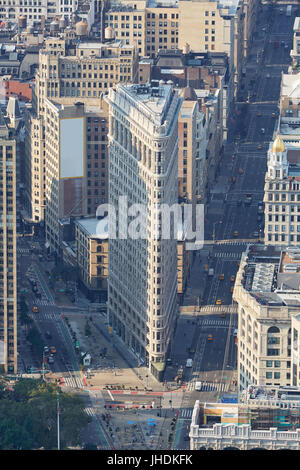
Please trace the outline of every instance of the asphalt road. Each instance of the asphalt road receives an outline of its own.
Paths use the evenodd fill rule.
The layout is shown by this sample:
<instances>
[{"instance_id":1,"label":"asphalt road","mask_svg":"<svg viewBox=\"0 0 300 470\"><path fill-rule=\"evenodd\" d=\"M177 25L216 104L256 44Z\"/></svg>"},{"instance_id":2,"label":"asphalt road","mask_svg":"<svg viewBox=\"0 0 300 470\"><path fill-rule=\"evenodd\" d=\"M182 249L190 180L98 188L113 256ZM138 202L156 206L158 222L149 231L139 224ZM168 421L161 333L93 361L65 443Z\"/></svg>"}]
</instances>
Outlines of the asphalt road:
<instances>
[{"instance_id":1,"label":"asphalt road","mask_svg":"<svg viewBox=\"0 0 300 470\"><path fill-rule=\"evenodd\" d=\"M205 240L212 240L208 259L209 266L214 268L214 277L206 278L205 289L200 285L199 278L204 258L196 257L188 284L194 295L198 281L201 306L208 305L214 306L217 300L221 300L222 304L230 305L232 301L230 276L236 275L240 258L246 246L245 239L253 238L253 232L258 231L263 238L263 225L258 223L257 203L263 199L265 174L267 167L267 150L276 130L277 118L272 117L272 112L278 114L278 102L280 94L281 73L286 72L290 63L294 17L287 17L279 14L279 7L268 21L266 13L260 14L257 27L258 35L247 64L247 71L244 81L244 92L240 94L250 98L250 103L237 103L234 115L235 126L243 113L247 133L243 140L237 139L237 132L230 131L230 140L226 145L216 180L216 190L212 192L205 223ZM210 315L184 315L179 319L172 354L172 365L168 367L167 375L170 381L180 366L183 365L183 379L189 383L182 404L182 409L191 410L197 398L205 401L214 400L224 392L233 392L232 387L224 390L224 386L231 384L236 366L237 351L234 341L233 332L237 324L236 314L227 315L226 320L214 314L213 307ZM179 420L173 449L187 449L189 444L186 439L191 412L186 411ZM208 391L198 392L190 385L197 379L213 387ZM190 370L185 367L187 357L194 357L193 365ZM246 194L252 194L252 202L250 206L243 204ZM228 240L222 244L214 244L213 240ZM263 27L269 23L270 27L263 33ZM274 48L274 40L279 42L278 48ZM214 338L208 342L209 333ZM224 274L224 280L220 280L220 274ZM237 244L232 244L229 240L235 240ZM193 356L189 347L196 352ZM256 81L251 87L251 80ZM232 177L237 178L233 184ZM233 233L238 231L238 237Z\"/></svg>"}]
</instances>

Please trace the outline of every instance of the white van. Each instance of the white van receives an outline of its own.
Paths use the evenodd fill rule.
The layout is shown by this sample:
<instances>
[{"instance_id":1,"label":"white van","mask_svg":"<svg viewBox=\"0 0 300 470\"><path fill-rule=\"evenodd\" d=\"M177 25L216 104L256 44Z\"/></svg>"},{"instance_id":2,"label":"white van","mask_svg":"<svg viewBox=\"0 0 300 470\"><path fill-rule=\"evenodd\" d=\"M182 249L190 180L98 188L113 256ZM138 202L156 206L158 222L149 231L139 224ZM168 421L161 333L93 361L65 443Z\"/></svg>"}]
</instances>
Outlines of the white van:
<instances>
[{"instance_id":1,"label":"white van","mask_svg":"<svg viewBox=\"0 0 300 470\"><path fill-rule=\"evenodd\" d=\"M195 383L195 390L197 391L201 391L202 385L202 383L203 382L199 381Z\"/></svg>"},{"instance_id":2,"label":"white van","mask_svg":"<svg viewBox=\"0 0 300 470\"><path fill-rule=\"evenodd\" d=\"M189 358L188 360L187 358L186 365L187 368L191 368L193 363L193 360Z\"/></svg>"}]
</instances>

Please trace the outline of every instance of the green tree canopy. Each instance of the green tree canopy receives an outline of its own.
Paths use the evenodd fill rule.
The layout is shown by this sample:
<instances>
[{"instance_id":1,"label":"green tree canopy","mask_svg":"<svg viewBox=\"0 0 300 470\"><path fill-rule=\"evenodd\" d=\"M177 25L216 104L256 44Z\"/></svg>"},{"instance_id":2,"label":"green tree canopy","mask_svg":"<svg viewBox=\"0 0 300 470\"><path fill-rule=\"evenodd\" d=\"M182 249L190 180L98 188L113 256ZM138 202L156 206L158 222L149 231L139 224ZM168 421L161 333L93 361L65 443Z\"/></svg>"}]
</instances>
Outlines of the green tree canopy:
<instances>
[{"instance_id":1,"label":"green tree canopy","mask_svg":"<svg viewBox=\"0 0 300 470\"><path fill-rule=\"evenodd\" d=\"M27 379L21 379L16 383L13 391L7 392L0 401L0 450L35 449L43 447L45 449L55 449L57 445L57 398L59 394L61 448L66 448L71 445L78 445L81 441L81 433L83 429L88 423L90 419L84 410L84 402L79 396L69 393L62 393L59 388L54 384L48 384L41 380Z\"/></svg>"}]
</instances>

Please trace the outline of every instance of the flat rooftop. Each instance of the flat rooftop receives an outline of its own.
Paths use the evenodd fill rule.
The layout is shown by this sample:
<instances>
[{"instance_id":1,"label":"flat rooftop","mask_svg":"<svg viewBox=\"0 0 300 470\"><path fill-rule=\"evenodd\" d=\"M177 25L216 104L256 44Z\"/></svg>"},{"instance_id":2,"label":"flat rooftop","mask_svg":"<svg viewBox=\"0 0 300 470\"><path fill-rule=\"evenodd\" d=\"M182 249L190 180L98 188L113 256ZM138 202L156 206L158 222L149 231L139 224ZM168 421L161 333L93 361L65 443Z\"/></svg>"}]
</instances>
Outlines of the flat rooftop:
<instances>
[{"instance_id":1,"label":"flat rooftop","mask_svg":"<svg viewBox=\"0 0 300 470\"><path fill-rule=\"evenodd\" d=\"M262 305L278 306L300 306L300 249L296 247L288 247L283 250L279 247L254 245L249 248L247 259L247 263L244 269L242 284L245 289Z\"/></svg>"},{"instance_id":2,"label":"flat rooftop","mask_svg":"<svg viewBox=\"0 0 300 470\"><path fill-rule=\"evenodd\" d=\"M141 106L141 110L143 109L152 115L152 118L154 118L156 124L161 125L164 120L164 111L167 106L172 93L173 85L169 84L159 84L159 81L152 81L151 84L139 85L134 84L132 85L119 85L119 89L129 96L133 98L135 105Z\"/></svg>"},{"instance_id":3,"label":"flat rooftop","mask_svg":"<svg viewBox=\"0 0 300 470\"><path fill-rule=\"evenodd\" d=\"M108 237L108 217L106 217L102 219L92 218L84 218L78 219L74 222L79 228L82 231L89 237L92 238L107 239Z\"/></svg>"}]
</instances>

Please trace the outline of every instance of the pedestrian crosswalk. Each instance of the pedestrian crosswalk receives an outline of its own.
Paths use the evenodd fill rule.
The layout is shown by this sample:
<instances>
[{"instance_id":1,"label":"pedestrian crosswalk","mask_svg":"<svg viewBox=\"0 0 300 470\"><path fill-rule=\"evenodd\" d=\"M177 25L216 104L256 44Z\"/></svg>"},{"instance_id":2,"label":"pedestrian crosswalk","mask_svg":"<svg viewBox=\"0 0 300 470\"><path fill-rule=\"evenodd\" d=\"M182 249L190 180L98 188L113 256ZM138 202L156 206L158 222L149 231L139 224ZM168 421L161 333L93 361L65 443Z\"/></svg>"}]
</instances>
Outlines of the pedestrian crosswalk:
<instances>
[{"instance_id":1,"label":"pedestrian crosswalk","mask_svg":"<svg viewBox=\"0 0 300 470\"><path fill-rule=\"evenodd\" d=\"M203 381L201 385L201 392L227 392L229 389L229 383L216 383ZM191 381L193 382L189 382L186 388L187 391L194 391L195 389L196 381Z\"/></svg>"},{"instance_id":2,"label":"pedestrian crosswalk","mask_svg":"<svg viewBox=\"0 0 300 470\"><path fill-rule=\"evenodd\" d=\"M194 408L191 408L187 409L182 409L180 413L180 418L186 418L184 419L190 418L192 417L193 409Z\"/></svg>"},{"instance_id":3,"label":"pedestrian crosswalk","mask_svg":"<svg viewBox=\"0 0 300 470\"><path fill-rule=\"evenodd\" d=\"M204 319L200 318L200 324L202 327L205 326L224 327L228 327L229 325L229 319L220 320L212 319ZM233 320L231 323L232 326L237 324L237 319L233 319Z\"/></svg>"},{"instance_id":4,"label":"pedestrian crosswalk","mask_svg":"<svg viewBox=\"0 0 300 470\"><path fill-rule=\"evenodd\" d=\"M214 255L214 257L225 259L229 259L238 260L241 258L242 253L237 253L231 252L233 253L227 252L215 252Z\"/></svg>"},{"instance_id":5,"label":"pedestrian crosswalk","mask_svg":"<svg viewBox=\"0 0 300 470\"><path fill-rule=\"evenodd\" d=\"M83 388L84 386L82 379L73 375L69 375L67 376L63 376L62 378L63 382L62 385L71 388Z\"/></svg>"},{"instance_id":6,"label":"pedestrian crosswalk","mask_svg":"<svg viewBox=\"0 0 300 470\"><path fill-rule=\"evenodd\" d=\"M36 305L41 306L51 306L55 305L54 301L51 301L46 298L40 298L42 299L38 299L35 301Z\"/></svg>"},{"instance_id":7,"label":"pedestrian crosswalk","mask_svg":"<svg viewBox=\"0 0 300 470\"><path fill-rule=\"evenodd\" d=\"M27 248L17 248L17 253L24 254L29 254L30 250Z\"/></svg>"},{"instance_id":8,"label":"pedestrian crosswalk","mask_svg":"<svg viewBox=\"0 0 300 470\"><path fill-rule=\"evenodd\" d=\"M84 410L86 413L87 414L92 417L96 416L95 415L95 412L93 408L91 407L86 407Z\"/></svg>"},{"instance_id":9,"label":"pedestrian crosswalk","mask_svg":"<svg viewBox=\"0 0 300 470\"><path fill-rule=\"evenodd\" d=\"M200 312L203 313L218 313L222 311L230 313L237 313L237 306L235 305L205 305L200 308ZM182 312L184 313L184 311L182 308Z\"/></svg>"}]
</instances>

